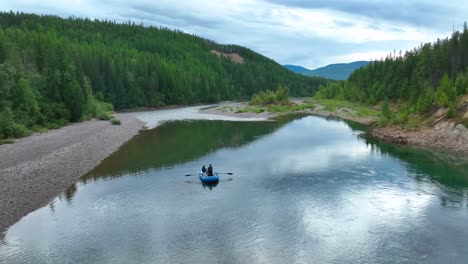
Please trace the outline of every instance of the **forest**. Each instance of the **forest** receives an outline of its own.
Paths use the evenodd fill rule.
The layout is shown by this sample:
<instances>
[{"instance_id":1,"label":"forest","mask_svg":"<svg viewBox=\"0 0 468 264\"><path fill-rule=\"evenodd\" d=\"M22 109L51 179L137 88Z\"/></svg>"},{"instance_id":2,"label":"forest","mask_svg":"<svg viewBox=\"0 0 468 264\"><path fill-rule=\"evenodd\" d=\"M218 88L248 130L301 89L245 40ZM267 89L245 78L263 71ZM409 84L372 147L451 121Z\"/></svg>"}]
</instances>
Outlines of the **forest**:
<instances>
[{"instance_id":1,"label":"forest","mask_svg":"<svg viewBox=\"0 0 468 264\"><path fill-rule=\"evenodd\" d=\"M448 116L452 117L456 115L458 100L462 95L468 94L468 30L466 22L462 31L455 31L451 36L444 39L438 39L433 43L422 44L418 47L404 53L400 51L390 54L384 59L374 61L367 66L358 69L352 73L348 80L329 83L320 87L315 98L347 100L372 105L382 102L386 119L392 118L388 103L399 106L398 111L394 116L401 116L399 121L406 122L410 114L429 114L440 108L447 108Z\"/></svg>"},{"instance_id":2,"label":"forest","mask_svg":"<svg viewBox=\"0 0 468 264\"><path fill-rule=\"evenodd\" d=\"M288 88L291 96L312 96L320 85L326 85L328 80L316 77L308 77L290 72L272 60L243 47L235 45L222 45L203 38L170 29L104 20L94 20L73 17L65 19L58 17L9 12L2 12L0 16L0 139L25 136L34 131L59 127L68 123L95 117L106 119L109 110L139 107L157 107L167 105L183 105L237 99L248 99L257 92L277 88L280 84ZM225 57L213 54L213 50L224 53L237 53L244 59L244 63L236 63Z\"/></svg>"}]
</instances>

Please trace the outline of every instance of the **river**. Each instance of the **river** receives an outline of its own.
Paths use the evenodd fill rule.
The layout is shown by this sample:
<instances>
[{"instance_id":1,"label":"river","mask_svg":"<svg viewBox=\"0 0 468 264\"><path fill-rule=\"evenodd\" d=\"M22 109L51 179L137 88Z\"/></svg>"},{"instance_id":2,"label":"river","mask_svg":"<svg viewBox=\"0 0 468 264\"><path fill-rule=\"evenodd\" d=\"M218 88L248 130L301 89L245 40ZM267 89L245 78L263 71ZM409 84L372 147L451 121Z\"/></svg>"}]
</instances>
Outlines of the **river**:
<instances>
[{"instance_id":1,"label":"river","mask_svg":"<svg viewBox=\"0 0 468 264\"><path fill-rule=\"evenodd\" d=\"M144 131L121 148L48 205L31 213L9 228L0 242L0 263L280 263L468 263L468 161L448 154L386 144L364 139L359 135L365 128L357 124L340 120L313 116L289 116L270 122L249 122L213 120L199 120L166 122L155 129ZM202 185L196 175L203 164L213 164L215 172L220 172L220 182L214 186Z\"/></svg>"}]
</instances>

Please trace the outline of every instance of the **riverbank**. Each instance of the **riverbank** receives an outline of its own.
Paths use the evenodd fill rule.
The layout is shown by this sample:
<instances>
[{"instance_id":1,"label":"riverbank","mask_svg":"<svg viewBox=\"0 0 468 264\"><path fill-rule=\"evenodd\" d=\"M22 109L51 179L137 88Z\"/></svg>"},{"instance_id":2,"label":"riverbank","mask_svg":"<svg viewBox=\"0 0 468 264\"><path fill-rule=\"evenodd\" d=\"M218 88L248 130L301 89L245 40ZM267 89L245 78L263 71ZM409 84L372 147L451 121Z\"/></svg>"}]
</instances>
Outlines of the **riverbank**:
<instances>
[{"instance_id":1,"label":"riverbank","mask_svg":"<svg viewBox=\"0 0 468 264\"><path fill-rule=\"evenodd\" d=\"M432 127L423 127L416 130L412 130L404 129L398 126L390 126L380 127L375 125L380 115L378 109L358 105L350 102L342 101L329 100L313 101L308 101L315 107L295 112L326 116L334 116L360 123L370 127L367 136L395 144L414 146L450 152L464 155L468 155L468 129L462 125L447 121L440 121ZM216 107L202 110L203 112L216 115L223 115L235 117L253 118L251 117L273 118L282 114L289 113L288 111L275 113L264 111L259 111L253 112L254 108L249 108L247 102L237 102L233 103L229 102ZM292 102L299 105L307 103L302 99L293 99Z\"/></svg>"},{"instance_id":2,"label":"riverbank","mask_svg":"<svg viewBox=\"0 0 468 264\"><path fill-rule=\"evenodd\" d=\"M232 117L253 118L262 118L269 119L274 118L280 115L294 112L297 113L303 113L323 116L327 117L334 116L349 120L370 126L376 122L379 114L375 111L367 111L366 114L360 109L356 107L336 107L318 103L315 101L308 102L303 99L297 98L290 101L297 106L310 105L310 107L299 108L299 110L293 110L294 107L292 108L285 107L284 110L274 112L270 112L264 109L255 107L249 107L247 102L228 102L222 103L214 107L204 109L200 109L202 113L215 115L219 115Z\"/></svg>"},{"instance_id":3,"label":"riverbank","mask_svg":"<svg viewBox=\"0 0 468 264\"><path fill-rule=\"evenodd\" d=\"M201 113L200 110L211 106L203 106L181 107L172 106L159 109L144 109L148 112L126 112L113 115L120 121L122 125L113 125L108 121L101 121L95 120L76 123L57 129L16 140L13 144L0 145L0 240L2 232L29 213L45 205L52 199L64 191L81 177L100 163L141 130L147 128L154 128L167 121L190 119L243 121L262 121L266 118L258 118L228 117Z\"/></svg>"},{"instance_id":4,"label":"riverbank","mask_svg":"<svg viewBox=\"0 0 468 264\"><path fill-rule=\"evenodd\" d=\"M13 145L0 145L0 223L0 233L28 213L47 204L50 200L58 195L75 182L84 174L96 166L104 159L111 154L145 127L153 128L168 120L197 119L243 121L257 121L275 117L284 113L280 112L253 112L239 111L248 105L244 102L230 102L217 105L192 107L167 110L159 110L158 115L154 115L154 111L135 113L123 113L114 115L122 122L120 126L111 125L108 121L88 121L74 124L55 130L17 140ZM433 128L415 131L409 131L396 127L373 127L369 135L377 139L399 144L405 144L447 150L453 152L468 154L468 131L465 127L442 122ZM324 116L335 116L368 125L374 124L378 117L373 109L362 109L358 106L338 107L311 102L306 103L300 99L294 99L295 104L314 104L301 109L299 112Z\"/></svg>"},{"instance_id":5,"label":"riverbank","mask_svg":"<svg viewBox=\"0 0 468 264\"><path fill-rule=\"evenodd\" d=\"M398 126L374 127L368 133L369 136L386 142L403 145L408 145L450 152L464 155L468 155L468 129L462 125L447 121L437 123L434 127L428 127L415 130L410 130L404 129Z\"/></svg>"},{"instance_id":6,"label":"riverbank","mask_svg":"<svg viewBox=\"0 0 468 264\"><path fill-rule=\"evenodd\" d=\"M58 195L75 182L84 174L96 166L104 159L139 132L145 124L130 114L115 114L116 118L121 121L121 125L113 125L108 121L101 121L95 120L72 124L58 129L16 140L15 144L0 145L0 233L19 220L25 215L47 204L50 200Z\"/></svg>"}]
</instances>

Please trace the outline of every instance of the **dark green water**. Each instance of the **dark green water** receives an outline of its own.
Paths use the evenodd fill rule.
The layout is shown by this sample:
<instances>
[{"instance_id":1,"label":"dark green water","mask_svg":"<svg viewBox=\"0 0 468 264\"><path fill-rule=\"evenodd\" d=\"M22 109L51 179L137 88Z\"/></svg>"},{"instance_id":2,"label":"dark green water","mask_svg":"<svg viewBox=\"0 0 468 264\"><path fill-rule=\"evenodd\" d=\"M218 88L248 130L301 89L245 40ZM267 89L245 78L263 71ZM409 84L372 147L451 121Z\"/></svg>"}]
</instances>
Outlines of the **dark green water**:
<instances>
[{"instance_id":1,"label":"dark green water","mask_svg":"<svg viewBox=\"0 0 468 264\"><path fill-rule=\"evenodd\" d=\"M357 136L363 128L356 124L310 116L284 118L276 122L246 122L200 121L168 123L154 130L146 131L127 144L47 206L30 214L9 229L0 243L0 263L468 263L468 162L450 155L367 141ZM203 186L196 177L185 177L184 174L196 174L202 165L210 162L218 172L234 172L232 176L223 174L217 186Z\"/></svg>"}]
</instances>

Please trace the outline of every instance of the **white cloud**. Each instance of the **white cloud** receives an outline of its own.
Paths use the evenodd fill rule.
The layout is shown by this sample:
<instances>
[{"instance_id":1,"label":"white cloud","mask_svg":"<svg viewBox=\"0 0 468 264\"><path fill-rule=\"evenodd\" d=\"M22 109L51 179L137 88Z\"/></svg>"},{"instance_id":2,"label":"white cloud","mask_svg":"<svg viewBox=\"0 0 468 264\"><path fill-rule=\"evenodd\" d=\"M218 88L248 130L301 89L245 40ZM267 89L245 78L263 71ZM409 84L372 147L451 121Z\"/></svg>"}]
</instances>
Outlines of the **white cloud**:
<instances>
[{"instance_id":1,"label":"white cloud","mask_svg":"<svg viewBox=\"0 0 468 264\"><path fill-rule=\"evenodd\" d=\"M198 1L193 0L177 1L161 0L156 2L148 0L97 0L45 1L17 0L0 2L0 10L9 10L66 16L72 15L114 20L121 22L131 20L149 25L161 25L206 37L221 43L229 43L243 45L263 54L283 64L296 64L312 68L331 63L370 59L374 57L381 57L395 50L404 50L449 34L452 26L445 21L439 27L429 26L435 23L430 17L425 17L428 11L416 13L417 18L409 17L406 10L392 9L396 18L389 22L388 12L381 11L374 16L370 13L375 4L355 1L356 6L335 1L326 6L323 1L315 5L305 1L293 1L276 3L259 0L228 0ZM460 12L451 15L451 20L462 17L466 7L454 9L452 4L449 9ZM437 13L437 3L433 2L424 6L433 9L431 13ZM414 0L407 8L414 8L418 5ZM419 26L421 21L429 21L428 26ZM416 23L408 23L412 19ZM366 10L357 10L362 7ZM378 19L379 14L382 18Z\"/></svg>"}]
</instances>

